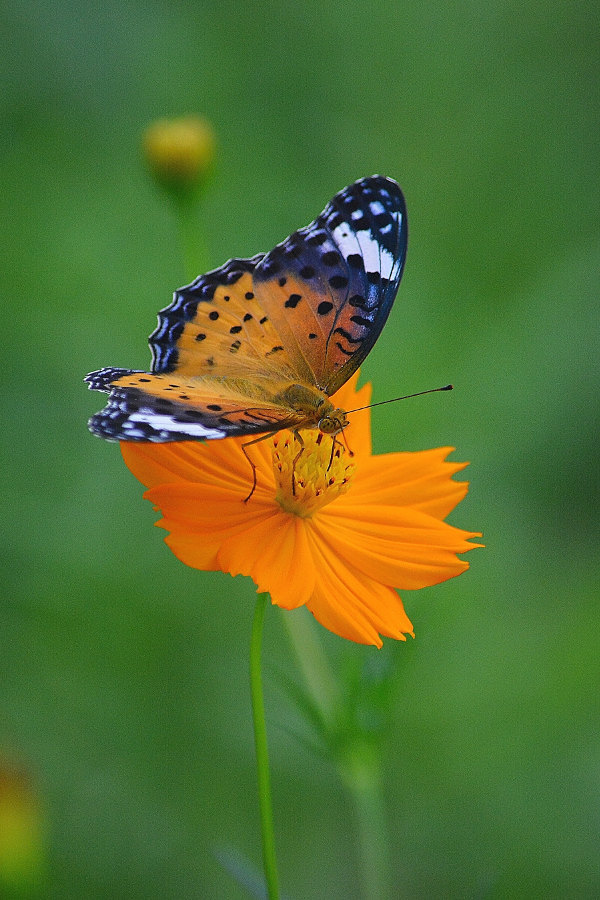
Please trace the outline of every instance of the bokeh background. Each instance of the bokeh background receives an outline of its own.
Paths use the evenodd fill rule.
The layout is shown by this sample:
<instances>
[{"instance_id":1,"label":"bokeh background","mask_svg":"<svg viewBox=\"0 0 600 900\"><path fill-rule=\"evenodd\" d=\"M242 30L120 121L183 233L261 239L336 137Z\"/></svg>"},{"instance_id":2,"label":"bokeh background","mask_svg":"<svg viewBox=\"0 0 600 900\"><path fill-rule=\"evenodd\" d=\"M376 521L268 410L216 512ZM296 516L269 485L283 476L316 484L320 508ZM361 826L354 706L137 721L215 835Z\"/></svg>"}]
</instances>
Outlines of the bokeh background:
<instances>
[{"instance_id":1,"label":"bokeh background","mask_svg":"<svg viewBox=\"0 0 600 900\"><path fill-rule=\"evenodd\" d=\"M204 200L205 234L212 265L265 249L314 217L333 193L360 176L380 172L398 178L407 196L410 227L408 263L396 306L363 371L379 400L453 381L456 391L378 408L372 415L376 452L450 445L470 463L471 492L450 521L484 533L487 549L470 553L471 572L438 588L404 595L417 640L385 648L398 684L384 763L397 896L466 898L595 897L600 894L598 843L600 770L597 487L598 235L598 5L586 2L331 2L89 2L5 0L3 10L1 169L2 177L3 561L0 645L0 782L24 787L25 821L41 823L22 888L24 895L64 898L247 897L218 862L231 850L260 865L247 666L254 587L246 579L188 571L164 548L153 511L113 445L95 440L84 425L102 401L86 391L82 376L106 364L146 368L155 313L186 278L173 213L144 171L139 152L141 131L156 117L194 113L209 117L219 135L218 167ZM294 738L292 703L278 687L278 670L297 676L279 610L268 615L264 651L278 846L283 887L291 898L356 897L357 869L351 805L334 768ZM322 632L334 668L343 654L377 654Z\"/></svg>"}]
</instances>

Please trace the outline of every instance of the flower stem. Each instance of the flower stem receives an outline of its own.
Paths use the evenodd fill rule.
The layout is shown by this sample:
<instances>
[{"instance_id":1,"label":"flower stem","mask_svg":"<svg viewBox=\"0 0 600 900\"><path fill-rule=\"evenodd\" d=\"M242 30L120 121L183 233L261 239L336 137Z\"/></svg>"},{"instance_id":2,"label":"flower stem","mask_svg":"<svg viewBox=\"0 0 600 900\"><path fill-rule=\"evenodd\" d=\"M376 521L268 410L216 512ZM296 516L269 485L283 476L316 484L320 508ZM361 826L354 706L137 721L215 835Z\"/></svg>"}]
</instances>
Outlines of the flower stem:
<instances>
[{"instance_id":1,"label":"flower stem","mask_svg":"<svg viewBox=\"0 0 600 900\"><path fill-rule=\"evenodd\" d=\"M387 830L385 820L382 774L377 749L355 746L355 752L346 754L340 767L345 781L353 800L356 812L359 848L359 861L361 866L363 897L367 900L386 900L391 897L389 871L389 858L387 842Z\"/></svg>"},{"instance_id":2,"label":"flower stem","mask_svg":"<svg viewBox=\"0 0 600 900\"><path fill-rule=\"evenodd\" d=\"M283 620L301 672L309 692L328 725L333 721L339 702L339 691L325 653L313 626L314 620L303 610L293 611L283 610Z\"/></svg>"},{"instance_id":3,"label":"flower stem","mask_svg":"<svg viewBox=\"0 0 600 900\"><path fill-rule=\"evenodd\" d=\"M275 847L268 752L261 670L261 652L264 618L269 595L263 592L257 595L252 631L250 653L250 678L257 768L257 772L263 851L263 865L269 900L279 900L279 889Z\"/></svg>"},{"instance_id":4,"label":"flower stem","mask_svg":"<svg viewBox=\"0 0 600 900\"><path fill-rule=\"evenodd\" d=\"M201 235L201 231L198 213L198 202L196 197L177 197L175 202L180 244L182 251L186 276L190 281L209 270L208 257Z\"/></svg>"}]
</instances>

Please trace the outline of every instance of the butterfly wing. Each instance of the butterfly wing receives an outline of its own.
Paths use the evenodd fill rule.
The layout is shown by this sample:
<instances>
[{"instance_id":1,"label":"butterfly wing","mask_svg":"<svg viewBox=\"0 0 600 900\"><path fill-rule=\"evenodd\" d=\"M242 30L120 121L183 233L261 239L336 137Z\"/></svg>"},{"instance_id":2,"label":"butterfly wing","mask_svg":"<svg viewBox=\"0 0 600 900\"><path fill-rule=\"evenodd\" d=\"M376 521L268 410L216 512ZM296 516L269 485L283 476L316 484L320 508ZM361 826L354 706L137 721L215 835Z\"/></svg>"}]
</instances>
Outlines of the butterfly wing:
<instances>
[{"instance_id":1,"label":"butterfly wing","mask_svg":"<svg viewBox=\"0 0 600 900\"><path fill-rule=\"evenodd\" d=\"M404 199L398 184L389 178L374 176L356 182L337 194L319 217L306 227L298 230L259 261L253 274L256 295L269 314L283 345L294 358L297 370L310 371L310 382L328 395L335 393L362 363L380 334L393 304L402 274L407 248L407 219Z\"/></svg>"},{"instance_id":2,"label":"butterfly wing","mask_svg":"<svg viewBox=\"0 0 600 900\"><path fill-rule=\"evenodd\" d=\"M271 320L270 314L273 304L270 296L257 297L253 275L265 254L261 254L249 259L231 259L223 266L197 278L190 284L176 291L172 303L158 313L158 326L150 336L149 341L153 357L152 375L176 372L180 375L259 378L264 377L292 381L311 376L294 350L294 345L285 347L278 329Z\"/></svg>"},{"instance_id":3,"label":"butterfly wing","mask_svg":"<svg viewBox=\"0 0 600 900\"><path fill-rule=\"evenodd\" d=\"M296 359L286 352L267 312L254 295L252 273L264 254L248 259L231 259L223 266L198 278L191 284L175 292L172 303L159 313L157 327L149 339L153 357L152 371L148 373L124 369L106 368L85 377L90 389L108 392L110 396L106 407L89 420L89 429L95 434L109 440L168 442L182 440L215 439L237 435L251 435L296 426L302 421L287 404L275 399L287 385L311 373L298 371Z\"/></svg>"},{"instance_id":4,"label":"butterfly wing","mask_svg":"<svg viewBox=\"0 0 600 900\"><path fill-rule=\"evenodd\" d=\"M159 325L149 339L153 355L153 373L207 374L257 376L266 375L313 385L331 396L361 364L382 330L396 295L406 255L407 223L403 194L395 181L379 176L359 180L336 195L317 219L294 233L270 252L247 259L234 259L177 291L170 306L159 313Z\"/></svg>"},{"instance_id":5,"label":"butterfly wing","mask_svg":"<svg viewBox=\"0 0 600 900\"><path fill-rule=\"evenodd\" d=\"M106 407L90 419L89 426L92 433L109 440L165 442L191 440L219 439L230 436L259 434L297 427L303 419L276 397L287 385L268 379L219 379L209 376L189 378L175 373L155 375L139 371L108 368L91 374L85 378L91 389L108 391L110 395Z\"/></svg>"},{"instance_id":6,"label":"butterfly wing","mask_svg":"<svg viewBox=\"0 0 600 900\"><path fill-rule=\"evenodd\" d=\"M85 378L91 388L110 392L108 406L90 420L90 430L107 439L164 441L219 438L235 434L251 434L301 426L303 419L280 398L286 385L301 383L331 396L360 365L378 337L395 297L404 262L407 232L404 199L397 183L377 175L355 183L337 194L317 219L266 254L230 261L175 292L172 303L158 314L158 326L149 338L153 361L151 373L106 368Z\"/></svg>"}]
</instances>

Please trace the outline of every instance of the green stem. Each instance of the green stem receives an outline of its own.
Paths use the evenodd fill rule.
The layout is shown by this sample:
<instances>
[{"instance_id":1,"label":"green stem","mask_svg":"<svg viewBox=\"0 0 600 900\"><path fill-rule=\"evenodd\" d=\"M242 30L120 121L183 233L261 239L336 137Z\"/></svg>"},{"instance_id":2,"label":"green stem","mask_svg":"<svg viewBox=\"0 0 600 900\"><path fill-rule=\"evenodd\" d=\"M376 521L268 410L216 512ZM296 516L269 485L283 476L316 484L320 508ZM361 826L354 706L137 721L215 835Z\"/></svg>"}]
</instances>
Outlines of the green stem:
<instances>
[{"instance_id":1,"label":"green stem","mask_svg":"<svg viewBox=\"0 0 600 900\"><path fill-rule=\"evenodd\" d=\"M379 746L362 741L348 733L343 748L332 752L343 782L352 798L356 814L362 893L363 900L387 900L392 897L383 784ZM308 690L321 712L325 725L334 729L344 702L320 641L312 628L313 621L300 611L292 613L283 610L284 621Z\"/></svg>"},{"instance_id":2,"label":"green stem","mask_svg":"<svg viewBox=\"0 0 600 900\"><path fill-rule=\"evenodd\" d=\"M296 656L297 661L310 694L317 705L325 722L329 725L333 722L340 700L338 688L321 643L315 632L313 619L303 610L291 611L283 610L283 621Z\"/></svg>"},{"instance_id":3,"label":"green stem","mask_svg":"<svg viewBox=\"0 0 600 900\"><path fill-rule=\"evenodd\" d=\"M263 592L257 595L252 631L250 653L250 677L254 730L261 825L263 848L263 865L269 900L279 900L279 890L275 847L267 740L261 672L261 650L264 619L269 595Z\"/></svg>"},{"instance_id":4,"label":"green stem","mask_svg":"<svg viewBox=\"0 0 600 900\"><path fill-rule=\"evenodd\" d=\"M344 778L354 803L357 819L359 858L362 875L363 897L367 900L386 900L391 897L389 873L389 856L387 842L387 831L385 819L383 783L378 749L357 745L352 753L347 755L341 766Z\"/></svg>"},{"instance_id":5,"label":"green stem","mask_svg":"<svg viewBox=\"0 0 600 900\"><path fill-rule=\"evenodd\" d=\"M201 231L198 213L198 198L185 196L175 198L175 203L179 234L180 245L182 250L186 276L190 281L209 270L208 255L201 236Z\"/></svg>"}]
</instances>

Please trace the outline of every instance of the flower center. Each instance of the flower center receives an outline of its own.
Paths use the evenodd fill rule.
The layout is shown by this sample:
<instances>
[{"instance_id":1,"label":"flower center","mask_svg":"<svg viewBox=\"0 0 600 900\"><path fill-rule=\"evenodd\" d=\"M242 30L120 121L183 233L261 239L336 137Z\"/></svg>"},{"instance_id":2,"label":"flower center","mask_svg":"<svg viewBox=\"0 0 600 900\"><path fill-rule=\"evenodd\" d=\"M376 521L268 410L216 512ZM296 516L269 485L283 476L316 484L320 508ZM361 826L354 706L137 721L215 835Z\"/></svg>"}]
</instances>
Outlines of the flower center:
<instances>
[{"instance_id":1,"label":"flower center","mask_svg":"<svg viewBox=\"0 0 600 900\"><path fill-rule=\"evenodd\" d=\"M339 439L314 430L302 432L302 443L293 432L281 432L272 438L272 451L273 469L277 486L276 499L283 510L303 518L307 518L348 490L355 470L355 465L345 460L349 453Z\"/></svg>"}]
</instances>

